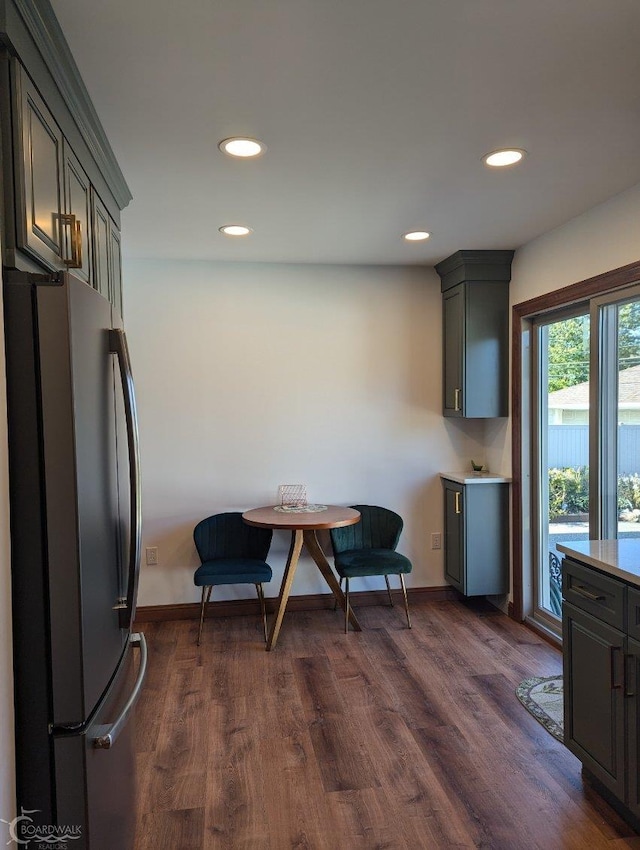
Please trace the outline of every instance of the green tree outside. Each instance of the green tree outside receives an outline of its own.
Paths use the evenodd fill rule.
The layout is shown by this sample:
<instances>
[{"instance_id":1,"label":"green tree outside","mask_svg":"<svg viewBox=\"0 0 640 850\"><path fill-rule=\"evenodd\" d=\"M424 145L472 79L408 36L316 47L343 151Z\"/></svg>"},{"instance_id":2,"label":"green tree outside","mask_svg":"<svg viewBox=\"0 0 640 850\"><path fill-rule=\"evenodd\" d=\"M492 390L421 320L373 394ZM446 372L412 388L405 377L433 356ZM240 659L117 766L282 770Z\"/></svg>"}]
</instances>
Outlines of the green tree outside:
<instances>
[{"instance_id":1,"label":"green tree outside","mask_svg":"<svg viewBox=\"0 0 640 850\"><path fill-rule=\"evenodd\" d=\"M548 328L548 390L551 392L585 382L589 380L589 347L590 321L588 315L575 317L551 324ZM619 371L640 364L640 300L619 307L618 318L618 355Z\"/></svg>"},{"instance_id":2,"label":"green tree outside","mask_svg":"<svg viewBox=\"0 0 640 850\"><path fill-rule=\"evenodd\" d=\"M548 327L548 391L551 392L588 381L589 377L589 315L575 317L554 323Z\"/></svg>"}]
</instances>

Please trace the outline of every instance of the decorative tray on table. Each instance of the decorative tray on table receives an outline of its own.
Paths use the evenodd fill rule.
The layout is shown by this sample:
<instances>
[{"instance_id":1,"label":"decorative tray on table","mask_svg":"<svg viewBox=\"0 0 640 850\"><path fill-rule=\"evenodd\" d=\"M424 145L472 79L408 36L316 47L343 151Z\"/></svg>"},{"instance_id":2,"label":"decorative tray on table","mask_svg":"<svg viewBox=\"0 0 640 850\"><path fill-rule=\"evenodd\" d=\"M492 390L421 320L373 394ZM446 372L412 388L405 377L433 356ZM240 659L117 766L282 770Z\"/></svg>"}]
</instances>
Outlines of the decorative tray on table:
<instances>
[{"instance_id":1,"label":"decorative tray on table","mask_svg":"<svg viewBox=\"0 0 640 850\"><path fill-rule=\"evenodd\" d=\"M327 505L318 504L296 505L289 505L285 504L275 506L273 510L284 513L310 513L321 512L327 510Z\"/></svg>"}]
</instances>

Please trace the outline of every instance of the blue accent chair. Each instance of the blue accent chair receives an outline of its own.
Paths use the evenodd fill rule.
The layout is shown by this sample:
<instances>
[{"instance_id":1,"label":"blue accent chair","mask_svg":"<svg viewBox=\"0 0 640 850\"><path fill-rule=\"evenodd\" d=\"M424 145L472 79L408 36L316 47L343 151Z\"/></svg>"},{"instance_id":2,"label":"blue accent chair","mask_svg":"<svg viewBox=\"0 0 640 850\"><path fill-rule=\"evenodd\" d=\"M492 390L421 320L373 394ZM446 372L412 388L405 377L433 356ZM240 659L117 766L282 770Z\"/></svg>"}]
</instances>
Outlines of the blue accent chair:
<instances>
[{"instance_id":1,"label":"blue accent chair","mask_svg":"<svg viewBox=\"0 0 640 850\"><path fill-rule=\"evenodd\" d=\"M197 642L200 646L206 604L210 601L212 586L217 585L242 584L251 583L255 584L261 607L265 639L267 639L267 626L263 584L272 579L272 570L266 561L272 538L272 530L249 526L243 522L241 512L227 512L208 517L197 524L193 533L195 545L202 564L194 573L194 585L202 587L201 613Z\"/></svg>"},{"instance_id":2,"label":"blue accent chair","mask_svg":"<svg viewBox=\"0 0 640 850\"><path fill-rule=\"evenodd\" d=\"M411 626L404 575L411 572L412 564L408 558L395 551L403 528L403 520L399 515L388 509L382 507L366 505L352 505L361 515L360 522L350 526L331 529L330 533L334 554L335 569L340 577L340 584L345 579L345 632L348 632L349 598L349 582L351 578L369 576L384 575L391 606L393 602L388 576L396 573L399 577L403 593L408 627Z\"/></svg>"}]
</instances>

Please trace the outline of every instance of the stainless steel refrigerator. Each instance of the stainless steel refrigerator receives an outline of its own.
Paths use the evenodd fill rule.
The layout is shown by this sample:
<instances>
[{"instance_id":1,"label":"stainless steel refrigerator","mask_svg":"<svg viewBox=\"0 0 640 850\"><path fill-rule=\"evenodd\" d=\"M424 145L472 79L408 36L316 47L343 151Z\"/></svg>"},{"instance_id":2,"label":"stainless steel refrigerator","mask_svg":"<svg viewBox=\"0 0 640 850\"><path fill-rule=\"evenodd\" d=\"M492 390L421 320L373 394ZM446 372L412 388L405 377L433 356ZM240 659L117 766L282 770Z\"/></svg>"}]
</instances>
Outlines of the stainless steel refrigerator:
<instances>
[{"instance_id":1,"label":"stainless steel refrigerator","mask_svg":"<svg viewBox=\"0 0 640 850\"><path fill-rule=\"evenodd\" d=\"M144 680L147 653L143 634L132 634L140 559L140 496L136 409L128 350L120 316L102 295L70 274L38 275L4 270L4 294L9 442L16 735L17 808L24 839L46 837L47 846L63 846L77 850L128 850L133 844L135 793L133 710Z\"/></svg>"}]
</instances>

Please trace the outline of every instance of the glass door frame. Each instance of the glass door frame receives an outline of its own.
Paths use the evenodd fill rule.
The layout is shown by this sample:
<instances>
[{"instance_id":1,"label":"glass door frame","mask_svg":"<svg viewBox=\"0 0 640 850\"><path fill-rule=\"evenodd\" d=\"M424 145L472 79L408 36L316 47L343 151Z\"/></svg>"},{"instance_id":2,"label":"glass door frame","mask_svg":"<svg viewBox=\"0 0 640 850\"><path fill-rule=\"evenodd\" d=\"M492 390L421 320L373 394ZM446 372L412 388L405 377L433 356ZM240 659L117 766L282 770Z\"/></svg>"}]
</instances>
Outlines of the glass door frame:
<instances>
[{"instance_id":1,"label":"glass door frame","mask_svg":"<svg viewBox=\"0 0 640 850\"><path fill-rule=\"evenodd\" d=\"M548 568L549 485L548 468L543 469L542 465L548 455L548 395L543 395L543 375L548 375L548 351L541 343L542 332L548 326L573 318L590 315L589 302L583 302L532 317L530 324L531 334L530 384L531 462L531 593L528 615L531 619L556 636L560 636L562 626L561 617L556 616L541 605L541 570ZM592 331L590 322L589 373L590 382L592 371ZM590 505L592 480L590 476ZM590 534L592 533L590 509ZM592 429L589 422L589 434ZM546 537L547 546L543 546Z\"/></svg>"}]
</instances>

